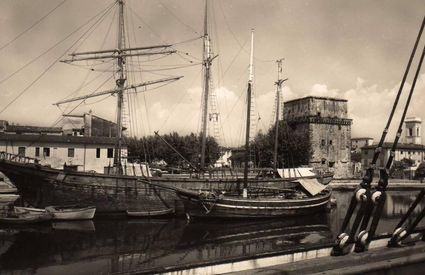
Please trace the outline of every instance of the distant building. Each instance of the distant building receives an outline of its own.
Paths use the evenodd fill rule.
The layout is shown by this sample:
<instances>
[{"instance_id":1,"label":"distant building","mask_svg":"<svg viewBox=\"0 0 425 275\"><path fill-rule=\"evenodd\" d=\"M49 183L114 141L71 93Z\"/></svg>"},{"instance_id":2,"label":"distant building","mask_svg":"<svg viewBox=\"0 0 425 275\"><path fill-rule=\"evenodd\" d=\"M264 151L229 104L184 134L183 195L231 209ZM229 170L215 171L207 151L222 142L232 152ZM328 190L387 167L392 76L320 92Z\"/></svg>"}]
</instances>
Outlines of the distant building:
<instances>
[{"instance_id":1,"label":"distant building","mask_svg":"<svg viewBox=\"0 0 425 275\"><path fill-rule=\"evenodd\" d=\"M361 148L365 146L369 146L373 144L374 139L370 137L359 137L355 138L351 138L351 151L353 151L359 153L361 152Z\"/></svg>"},{"instance_id":2,"label":"distant building","mask_svg":"<svg viewBox=\"0 0 425 275\"><path fill-rule=\"evenodd\" d=\"M0 152L5 152L38 159L40 164L45 165L60 169L66 166L66 168L78 171L91 171L103 173L113 165L114 155L114 151L116 139L112 137L116 135L116 124L92 115L89 113L82 116L64 116L63 128L59 127L48 127L26 126L11 125L6 121L0 121ZM122 155L127 157L127 149L124 144Z\"/></svg>"},{"instance_id":3,"label":"distant building","mask_svg":"<svg viewBox=\"0 0 425 275\"><path fill-rule=\"evenodd\" d=\"M421 119L416 117L410 117L405 120L404 127L404 137L400 140L404 142L399 143L396 149L394 159L396 161L400 161L403 159L409 159L414 161L414 167L418 166L421 162L425 161L425 146L421 144ZM377 143L372 145L368 145L361 148L362 164L364 169L370 166ZM380 168L385 166L389 156L392 147L392 143L388 142L383 145L383 149L377 162L377 167Z\"/></svg>"},{"instance_id":4,"label":"distant building","mask_svg":"<svg viewBox=\"0 0 425 275\"><path fill-rule=\"evenodd\" d=\"M400 161L403 159L409 159L413 160L416 166L425 160L425 146L420 144L411 144L401 143L400 145L399 143L395 152L394 161ZM370 166L377 144L372 145L361 148L362 152L362 165L364 169L368 168ZM392 143L384 143L383 148L376 164L378 168L383 168L386 164L392 147Z\"/></svg>"},{"instance_id":5,"label":"distant building","mask_svg":"<svg viewBox=\"0 0 425 275\"><path fill-rule=\"evenodd\" d=\"M347 177L351 175L351 167L350 163L351 149L351 129L352 119L349 119L347 113L347 100L327 97L318 97L310 96L285 102L283 110L284 114L284 119L293 130L308 136L313 151L310 157L308 165L320 169L329 169L334 170L335 177Z\"/></svg>"},{"instance_id":6,"label":"distant building","mask_svg":"<svg viewBox=\"0 0 425 275\"><path fill-rule=\"evenodd\" d=\"M225 148L221 150L219 159L218 159L214 165L216 167L231 167L231 163L232 149L228 148Z\"/></svg>"},{"instance_id":7,"label":"distant building","mask_svg":"<svg viewBox=\"0 0 425 275\"><path fill-rule=\"evenodd\" d=\"M422 144L421 135L421 125L422 121L420 118L416 117L408 117L410 118L406 118L404 126L405 129L402 131L405 133L403 142L407 144Z\"/></svg>"},{"instance_id":8,"label":"distant building","mask_svg":"<svg viewBox=\"0 0 425 275\"><path fill-rule=\"evenodd\" d=\"M117 128L116 123L109 121L94 115L93 115L91 111L89 113L85 113L81 115L64 115L62 119L62 129L64 135L81 136L85 136L89 137L91 136L104 137L117 137Z\"/></svg>"}]
</instances>

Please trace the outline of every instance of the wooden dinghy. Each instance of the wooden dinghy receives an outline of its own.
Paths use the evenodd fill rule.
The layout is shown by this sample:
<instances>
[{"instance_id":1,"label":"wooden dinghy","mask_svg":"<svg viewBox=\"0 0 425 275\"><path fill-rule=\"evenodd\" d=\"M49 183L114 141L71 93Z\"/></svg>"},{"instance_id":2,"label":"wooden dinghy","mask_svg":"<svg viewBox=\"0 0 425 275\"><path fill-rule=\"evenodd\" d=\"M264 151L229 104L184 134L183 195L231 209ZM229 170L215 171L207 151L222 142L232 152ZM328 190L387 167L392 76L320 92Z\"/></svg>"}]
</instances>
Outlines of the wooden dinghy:
<instances>
[{"instance_id":1,"label":"wooden dinghy","mask_svg":"<svg viewBox=\"0 0 425 275\"><path fill-rule=\"evenodd\" d=\"M94 215L95 215L96 207L93 206L83 207L75 205L76 206L49 206L44 209L48 212L52 214L54 220L88 220L93 219Z\"/></svg>"},{"instance_id":2,"label":"wooden dinghy","mask_svg":"<svg viewBox=\"0 0 425 275\"><path fill-rule=\"evenodd\" d=\"M48 213L43 213L35 214L27 212L19 213L15 212L5 217L0 217L0 223L15 224L27 224L44 222L49 221L52 219L52 214Z\"/></svg>"},{"instance_id":3,"label":"wooden dinghy","mask_svg":"<svg viewBox=\"0 0 425 275\"><path fill-rule=\"evenodd\" d=\"M47 210L43 209L27 207L22 207L14 206L14 209L15 213L25 213L36 214L40 214L47 213Z\"/></svg>"},{"instance_id":4,"label":"wooden dinghy","mask_svg":"<svg viewBox=\"0 0 425 275\"><path fill-rule=\"evenodd\" d=\"M126 211L128 216L131 217L137 217L141 218L146 217L160 217L169 216L174 214L174 209L172 208L167 208L169 209L157 210L142 211L138 210L128 210Z\"/></svg>"},{"instance_id":5,"label":"wooden dinghy","mask_svg":"<svg viewBox=\"0 0 425 275\"><path fill-rule=\"evenodd\" d=\"M0 194L0 203L12 203L16 201L19 197L19 195L15 194Z\"/></svg>"}]
</instances>

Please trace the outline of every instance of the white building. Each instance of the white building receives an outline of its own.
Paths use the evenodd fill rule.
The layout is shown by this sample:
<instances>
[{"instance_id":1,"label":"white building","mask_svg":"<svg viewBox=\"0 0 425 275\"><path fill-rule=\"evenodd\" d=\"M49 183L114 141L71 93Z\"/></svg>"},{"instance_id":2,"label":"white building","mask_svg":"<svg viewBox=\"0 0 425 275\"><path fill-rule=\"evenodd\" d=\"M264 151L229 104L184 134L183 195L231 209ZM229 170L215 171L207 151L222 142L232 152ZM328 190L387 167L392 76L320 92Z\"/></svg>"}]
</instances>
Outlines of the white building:
<instances>
[{"instance_id":1,"label":"white building","mask_svg":"<svg viewBox=\"0 0 425 275\"><path fill-rule=\"evenodd\" d=\"M114 150L116 142L116 138L114 138L116 131L116 124L88 113L81 116L64 116L63 127L43 127L31 126L9 125L7 121L0 121L0 152L4 152L37 159L40 164L49 166L53 168L61 169L65 167L70 170L83 171L93 171L99 173L107 173L114 163ZM127 156L127 147L123 145L122 152L122 156ZM74 127L68 127L71 123Z\"/></svg>"},{"instance_id":2,"label":"white building","mask_svg":"<svg viewBox=\"0 0 425 275\"><path fill-rule=\"evenodd\" d=\"M417 167L421 162L425 161L425 146L421 144L421 119L416 117L406 118L403 133L404 131L404 136L401 140L396 149L394 157L394 161L400 161L404 159L412 160L414 164L413 167ZM368 145L361 148L362 152L362 164L364 168L368 168L372 160L377 145L375 144L373 145ZM380 156L377 162L377 167L384 167L390 155L390 152L392 147L392 143L386 142L383 146Z\"/></svg>"},{"instance_id":3,"label":"white building","mask_svg":"<svg viewBox=\"0 0 425 275\"><path fill-rule=\"evenodd\" d=\"M373 142L374 139L370 137L359 137L355 138L351 138L351 151L360 152L361 152L361 148L365 146L370 146L374 143Z\"/></svg>"}]
</instances>

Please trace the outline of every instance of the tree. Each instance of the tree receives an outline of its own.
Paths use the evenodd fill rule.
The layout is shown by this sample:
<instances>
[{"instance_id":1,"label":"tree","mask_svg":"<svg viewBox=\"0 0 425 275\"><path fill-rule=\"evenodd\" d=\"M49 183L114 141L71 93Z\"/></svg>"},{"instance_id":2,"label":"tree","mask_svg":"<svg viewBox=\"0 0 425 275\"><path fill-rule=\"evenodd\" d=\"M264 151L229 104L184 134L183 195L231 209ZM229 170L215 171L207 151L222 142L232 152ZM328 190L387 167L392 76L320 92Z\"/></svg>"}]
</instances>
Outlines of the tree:
<instances>
[{"instance_id":1,"label":"tree","mask_svg":"<svg viewBox=\"0 0 425 275\"><path fill-rule=\"evenodd\" d=\"M278 167L296 167L308 164L311 154L311 146L308 135L302 134L288 126L284 121L280 121L279 124L278 147L277 154ZM252 146L255 152L255 161L258 167L273 167L273 156L275 140L275 127L273 127L265 134L259 133L254 139Z\"/></svg>"},{"instance_id":2,"label":"tree","mask_svg":"<svg viewBox=\"0 0 425 275\"><path fill-rule=\"evenodd\" d=\"M187 168L189 165L158 136L149 136L138 139L134 138L127 139L128 152L129 158L134 159L151 162L163 160L170 166L181 167ZM174 132L161 136L165 140L178 151L181 155L195 166L199 165L200 161L200 137L192 133L185 136L181 136L176 132ZM213 137L208 137L206 143L206 165L213 165L220 156L220 152L219 145Z\"/></svg>"}]
</instances>

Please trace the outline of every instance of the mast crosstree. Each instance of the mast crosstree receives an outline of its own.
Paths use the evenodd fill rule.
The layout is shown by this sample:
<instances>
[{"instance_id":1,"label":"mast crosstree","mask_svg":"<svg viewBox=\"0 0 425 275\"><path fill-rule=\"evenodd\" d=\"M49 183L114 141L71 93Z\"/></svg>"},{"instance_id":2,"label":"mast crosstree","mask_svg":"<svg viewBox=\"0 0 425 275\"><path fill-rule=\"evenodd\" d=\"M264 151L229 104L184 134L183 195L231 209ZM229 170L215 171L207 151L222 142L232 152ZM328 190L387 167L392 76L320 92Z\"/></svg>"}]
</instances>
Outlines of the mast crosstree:
<instances>
[{"instance_id":1,"label":"mast crosstree","mask_svg":"<svg viewBox=\"0 0 425 275\"><path fill-rule=\"evenodd\" d=\"M117 0L119 10L118 23L118 39L117 48L113 49L97 51L89 51L69 54L70 59L61 60L61 62L68 63L91 60L104 59L115 59L117 64L116 75L116 87L113 89L60 101L53 105L58 105L100 96L108 94L113 95L117 95L117 116L116 120L117 128L117 133L114 160L114 166L117 168L116 173L121 174L122 172L121 161L122 156L123 130L123 110L124 92L133 89L137 92L137 88L159 83L178 80L183 76L164 78L126 86L125 84L127 79L126 60L127 57L140 56L161 55L172 54L177 51L169 48L173 45L167 45L169 44L143 47L138 47L126 48L125 43L126 39L125 35L124 14L124 0Z\"/></svg>"}]
</instances>

